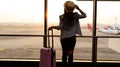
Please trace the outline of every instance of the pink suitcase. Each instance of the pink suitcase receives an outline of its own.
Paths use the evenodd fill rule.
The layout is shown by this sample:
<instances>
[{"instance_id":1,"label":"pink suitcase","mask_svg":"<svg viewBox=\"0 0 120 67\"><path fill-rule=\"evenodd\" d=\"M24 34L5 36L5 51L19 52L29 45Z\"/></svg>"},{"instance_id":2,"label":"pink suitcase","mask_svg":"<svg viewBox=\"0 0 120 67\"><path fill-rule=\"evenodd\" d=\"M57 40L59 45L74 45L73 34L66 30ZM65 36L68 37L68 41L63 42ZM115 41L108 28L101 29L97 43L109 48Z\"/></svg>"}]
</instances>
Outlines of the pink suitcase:
<instances>
[{"instance_id":1,"label":"pink suitcase","mask_svg":"<svg viewBox=\"0 0 120 67\"><path fill-rule=\"evenodd\" d=\"M48 33L48 47L47 48L43 47L40 51L40 62L39 67L56 67L56 50L54 49L53 40L53 30L51 30L52 34L51 39L52 37L52 47L50 47L50 43L49 30Z\"/></svg>"}]
</instances>

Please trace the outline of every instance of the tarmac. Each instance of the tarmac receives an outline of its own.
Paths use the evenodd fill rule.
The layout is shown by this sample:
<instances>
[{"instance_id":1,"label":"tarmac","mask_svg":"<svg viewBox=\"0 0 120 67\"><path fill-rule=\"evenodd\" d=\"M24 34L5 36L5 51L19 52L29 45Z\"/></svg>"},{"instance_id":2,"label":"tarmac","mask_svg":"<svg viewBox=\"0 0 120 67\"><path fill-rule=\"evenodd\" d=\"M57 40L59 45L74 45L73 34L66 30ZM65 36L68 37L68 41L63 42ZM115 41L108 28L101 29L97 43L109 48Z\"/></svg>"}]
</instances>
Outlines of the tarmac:
<instances>
[{"instance_id":1,"label":"tarmac","mask_svg":"<svg viewBox=\"0 0 120 67\"><path fill-rule=\"evenodd\" d=\"M30 48L24 49L20 48L18 49L4 49L2 50L1 48L0 53L0 59L21 59L26 60L24 59L29 60L39 60L40 58L40 48ZM97 53L97 60L102 60L107 61L105 60L110 61L119 61L120 59L120 53L117 52L109 48L98 48ZM74 52L74 60L87 60L91 61L92 57L92 49L87 47L82 47L80 48L76 48ZM59 60L60 60L62 56L61 53L62 55L61 48L58 49L57 47L56 52L56 59Z\"/></svg>"},{"instance_id":2,"label":"tarmac","mask_svg":"<svg viewBox=\"0 0 120 67\"><path fill-rule=\"evenodd\" d=\"M43 42L42 37L38 38L40 37L28 37L30 38L24 37L0 37L0 60L4 60L5 59L10 60L8 59L12 60L16 59L23 60L21 59L26 60L38 60L39 62L40 58L40 51L43 45L42 46ZM91 61L92 59L92 39L90 38L79 38L78 36L77 42L74 53L74 60L87 60ZM104 38L99 38L98 41L97 56L97 60L101 60L106 61L104 60L111 61L120 61L120 53L108 47L109 42L108 39ZM5 26L5 30L1 30L1 33L7 33L12 34L10 33L19 34L17 33L25 34L29 33L34 34L36 34L36 32L40 34L43 34L43 30L45 29L35 28L37 27L33 28L27 26L25 27L23 26L22 30L21 27L16 29L16 26L12 28L9 25L7 29ZM61 48L59 40L59 38L54 38L55 47L56 53L56 58L57 60L61 60L62 55ZM82 31L84 35L85 36L92 35L92 32L87 29L82 29ZM105 35L105 36L108 34L104 34L100 32L97 32L97 35ZM58 31L54 31L54 32L59 33ZM109 36L111 36L110 34ZM6 30L8 31L5 31Z\"/></svg>"}]
</instances>

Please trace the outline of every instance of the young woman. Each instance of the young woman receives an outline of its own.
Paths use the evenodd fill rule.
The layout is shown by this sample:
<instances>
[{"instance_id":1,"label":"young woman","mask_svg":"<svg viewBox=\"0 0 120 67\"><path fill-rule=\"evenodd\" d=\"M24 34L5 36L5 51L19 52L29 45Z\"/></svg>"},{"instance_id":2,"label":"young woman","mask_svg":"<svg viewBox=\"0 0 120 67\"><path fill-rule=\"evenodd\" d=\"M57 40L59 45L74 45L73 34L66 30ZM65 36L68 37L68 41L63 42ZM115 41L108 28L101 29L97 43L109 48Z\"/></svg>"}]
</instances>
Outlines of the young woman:
<instances>
[{"instance_id":1,"label":"young woman","mask_svg":"<svg viewBox=\"0 0 120 67\"><path fill-rule=\"evenodd\" d=\"M78 6L73 3L75 2L70 1L66 1L64 4L64 14L63 14L59 16L60 20L59 26L53 26L49 27L49 30L54 29L52 28L57 29L61 31L60 42L61 40L62 52L62 60L63 66L65 66L66 67L67 63L67 59L68 61L68 62L70 65L71 66L73 62L73 55L74 49L76 42L76 34L82 35L79 22L79 19L84 18L86 17L86 13L83 12ZM81 13L74 12L73 13L74 9L76 9Z\"/></svg>"}]
</instances>

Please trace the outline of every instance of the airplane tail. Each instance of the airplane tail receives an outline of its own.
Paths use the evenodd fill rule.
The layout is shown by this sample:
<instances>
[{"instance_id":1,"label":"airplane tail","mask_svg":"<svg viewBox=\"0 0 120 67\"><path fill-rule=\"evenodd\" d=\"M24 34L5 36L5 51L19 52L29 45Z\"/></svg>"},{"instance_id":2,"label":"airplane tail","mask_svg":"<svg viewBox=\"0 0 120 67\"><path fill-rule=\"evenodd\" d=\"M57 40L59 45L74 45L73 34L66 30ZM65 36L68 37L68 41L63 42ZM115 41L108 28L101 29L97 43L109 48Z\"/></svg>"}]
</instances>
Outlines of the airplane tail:
<instances>
[{"instance_id":1,"label":"airplane tail","mask_svg":"<svg viewBox=\"0 0 120 67\"><path fill-rule=\"evenodd\" d=\"M87 27L88 30L89 28L91 32L92 31L92 27L88 22Z\"/></svg>"},{"instance_id":2,"label":"airplane tail","mask_svg":"<svg viewBox=\"0 0 120 67\"><path fill-rule=\"evenodd\" d=\"M88 22L87 27L88 30L89 28L91 32L93 27L92 26L92 24L91 26ZM96 30L99 30L98 26L96 26Z\"/></svg>"}]
</instances>

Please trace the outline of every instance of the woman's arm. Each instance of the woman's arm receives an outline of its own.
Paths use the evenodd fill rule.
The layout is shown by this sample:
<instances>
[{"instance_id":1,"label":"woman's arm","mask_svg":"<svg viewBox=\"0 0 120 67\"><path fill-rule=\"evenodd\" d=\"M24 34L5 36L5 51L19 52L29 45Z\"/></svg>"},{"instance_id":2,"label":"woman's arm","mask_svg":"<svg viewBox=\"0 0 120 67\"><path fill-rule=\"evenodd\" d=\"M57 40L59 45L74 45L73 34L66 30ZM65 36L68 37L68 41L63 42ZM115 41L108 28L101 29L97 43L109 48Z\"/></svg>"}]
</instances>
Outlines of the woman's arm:
<instances>
[{"instance_id":1,"label":"woman's arm","mask_svg":"<svg viewBox=\"0 0 120 67\"><path fill-rule=\"evenodd\" d=\"M59 30L61 28L58 26L52 26L47 29L49 30L55 29Z\"/></svg>"},{"instance_id":2,"label":"woman's arm","mask_svg":"<svg viewBox=\"0 0 120 67\"><path fill-rule=\"evenodd\" d=\"M75 5L75 8L84 16L82 17L86 17L87 16L85 12L80 9L78 5Z\"/></svg>"}]
</instances>

